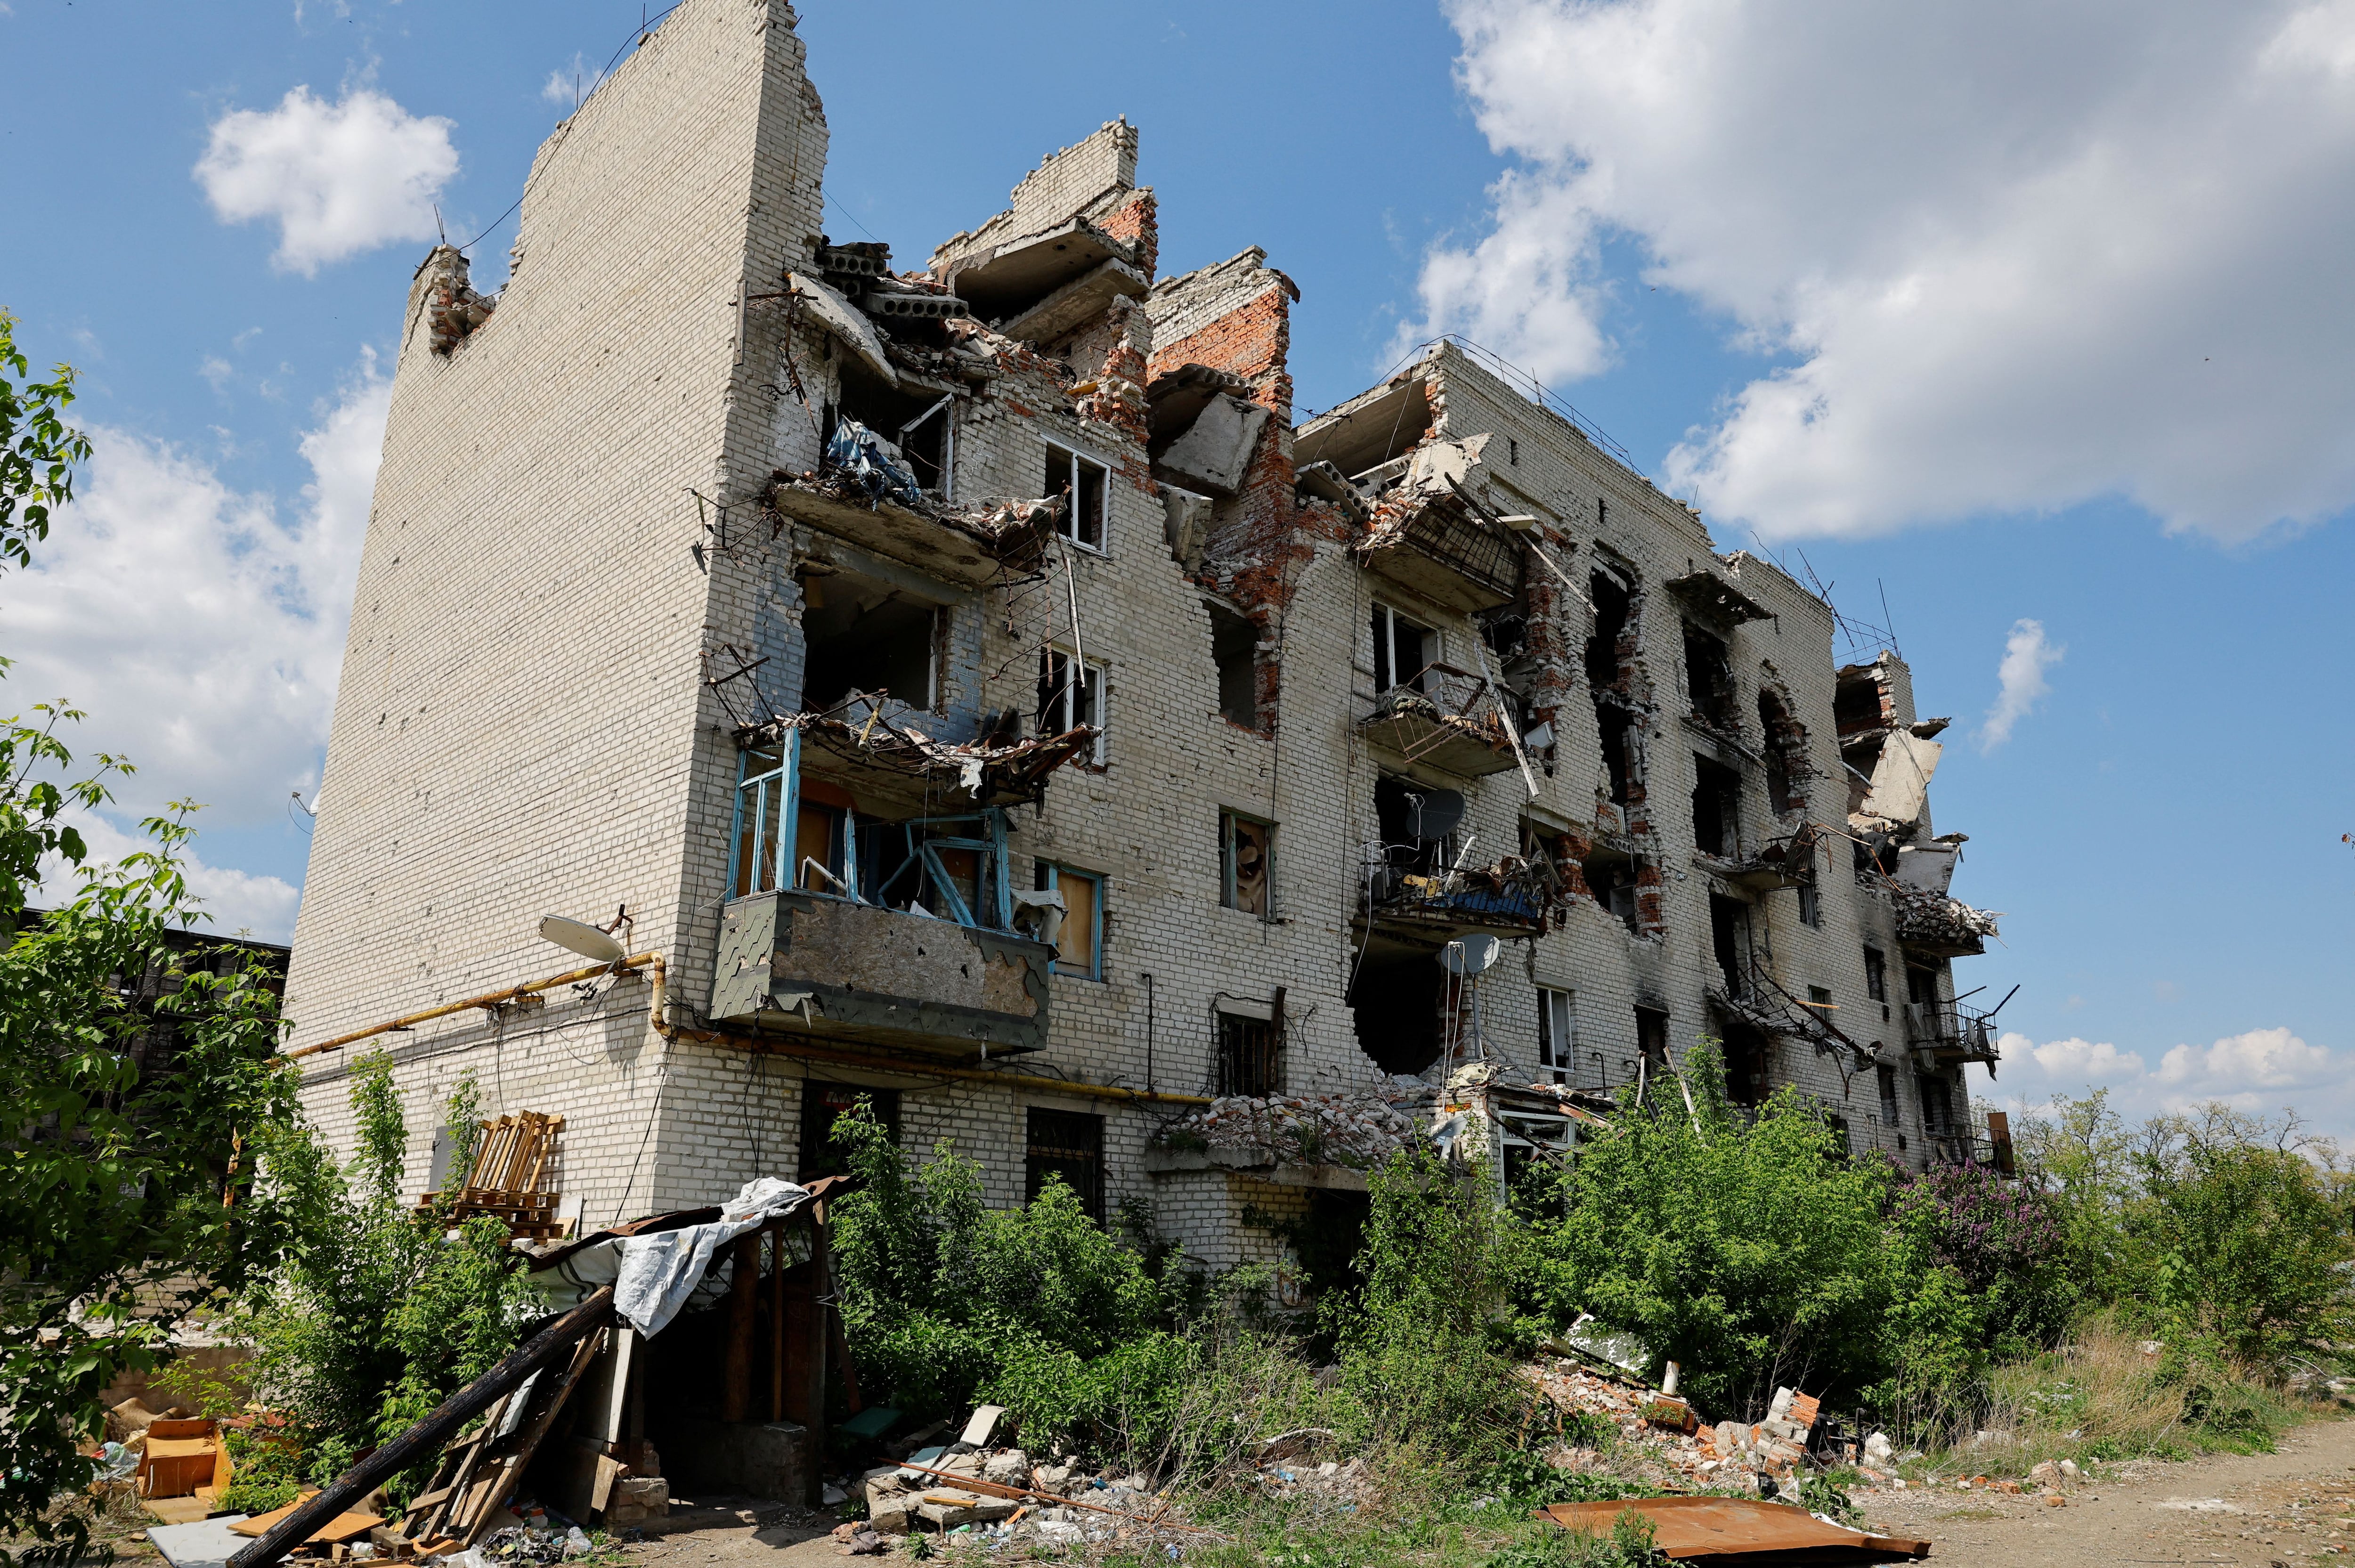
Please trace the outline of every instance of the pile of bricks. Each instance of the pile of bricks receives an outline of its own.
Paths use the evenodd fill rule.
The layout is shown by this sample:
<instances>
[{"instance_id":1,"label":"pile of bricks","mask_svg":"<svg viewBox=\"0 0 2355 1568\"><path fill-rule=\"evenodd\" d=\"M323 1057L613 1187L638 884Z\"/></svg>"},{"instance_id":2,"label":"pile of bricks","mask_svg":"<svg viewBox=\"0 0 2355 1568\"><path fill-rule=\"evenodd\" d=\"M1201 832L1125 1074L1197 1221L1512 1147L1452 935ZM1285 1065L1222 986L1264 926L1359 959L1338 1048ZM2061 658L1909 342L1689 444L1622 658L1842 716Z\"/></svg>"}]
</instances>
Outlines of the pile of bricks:
<instances>
[{"instance_id":1,"label":"pile of bricks","mask_svg":"<svg viewBox=\"0 0 2355 1568\"><path fill-rule=\"evenodd\" d=\"M1368 1169L1424 1136L1422 1125L1388 1100L1372 1095L1335 1093L1316 1096L1225 1097L1168 1126L1162 1135L1162 1142L1180 1146L1196 1140L1208 1147L1261 1151L1278 1163L1336 1164Z\"/></svg>"}]
</instances>

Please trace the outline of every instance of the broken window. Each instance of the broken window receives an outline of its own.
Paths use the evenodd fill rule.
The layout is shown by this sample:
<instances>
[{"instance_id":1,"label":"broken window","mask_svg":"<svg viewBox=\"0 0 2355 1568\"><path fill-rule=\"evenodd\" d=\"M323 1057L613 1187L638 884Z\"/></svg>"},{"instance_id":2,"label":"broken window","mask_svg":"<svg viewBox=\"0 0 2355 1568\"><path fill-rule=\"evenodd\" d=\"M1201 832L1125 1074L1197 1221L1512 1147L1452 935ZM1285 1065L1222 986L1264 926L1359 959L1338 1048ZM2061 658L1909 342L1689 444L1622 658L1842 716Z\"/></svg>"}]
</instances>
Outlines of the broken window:
<instances>
[{"instance_id":1,"label":"broken window","mask_svg":"<svg viewBox=\"0 0 2355 1568\"><path fill-rule=\"evenodd\" d=\"M1065 909L1058 928L1053 973L1094 980L1103 978L1103 879L1099 875L1041 861L1038 870L1038 890L1060 891Z\"/></svg>"},{"instance_id":2,"label":"broken window","mask_svg":"<svg viewBox=\"0 0 2355 1568\"><path fill-rule=\"evenodd\" d=\"M1103 1154L1104 1117L1094 1115L1032 1107L1027 1110L1026 1171L1026 1202L1037 1201L1050 1178L1059 1179L1072 1191L1090 1218L1101 1223L1104 1218L1103 1166Z\"/></svg>"},{"instance_id":3,"label":"broken window","mask_svg":"<svg viewBox=\"0 0 2355 1568\"><path fill-rule=\"evenodd\" d=\"M1044 495L1068 495L1070 501L1060 530L1066 538L1091 549L1101 550L1105 548L1107 507L1110 490L1108 467L1072 450L1051 443L1047 445Z\"/></svg>"},{"instance_id":4,"label":"broken window","mask_svg":"<svg viewBox=\"0 0 2355 1568\"><path fill-rule=\"evenodd\" d=\"M1901 1114L1898 1094L1896 1069L1892 1065L1878 1064L1875 1068L1881 1122L1894 1130L1899 1122Z\"/></svg>"},{"instance_id":5,"label":"broken window","mask_svg":"<svg viewBox=\"0 0 2355 1568\"><path fill-rule=\"evenodd\" d=\"M1220 841L1221 904L1266 919L1273 918L1272 884L1272 846L1273 825L1229 811L1220 812Z\"/></svg>"},{"instance_id":6,"label":"broken window","mask_svg":"<svg viewBox=\"0 0 2355 1568\"><path fill-rule=\"evenodd\" d=\"M851 891L863 901L998 930L1011 928L1011 888L1007 885L1004 817L1001 807L971 816L886 822L861 815L852 817L858 873Z\"/></svg>"},{"instance_id":7,"label":"broken window","mask_svg":"<svg viewBox=\"0 0 2355 1568\"><path fill-rule=\"evenodd\" d=\"M797 793L796 822L790 883L799 889L849 896L852 891L847 864L855 852L855 828L851 797L844 790L820 780L804 779Z\"/></svg>"},{"instance_id":8,"label":"broken window","mask_svg":"<svg viewBox=\"0 0 2355 1568\"><path fill-rule=\"evenodd\" d=\"M1272 1012L1265 1018L1221 1008L1219 1014L1218 1094L1265 1097L1282 1093L1281 1021Z\"/></svg>"},{"instance_id":9,"label":"broken window","mask_svg":"<svg viewBox=\"0 0 2355 1568\"><path fill-rule=\"evenodd\" d=\"M1444 1048L1444 970L1426 954L1385 958L1378 955L1360 962L1348 991L1356 1038L1365 1055L1383 1072L1401 1075L1419 1074L1439 1059Z\"/></svg>"},{"instance_id":10,"label":"broken window","mask_svg":"<svg viewBox=\"0 0 2355 1568\"><path fill-rule=\"evenodd\" d=\"M1425 691L1425 671L1438 659L1438 635L1379 603L1372 607L1371 622L1375 687L1379 693L1400 688Z\"/></svg>"},{"instance_id":11,"label":"broken window","mask_svg":"<svg viewBox=\"0 0 2355 1568\"><path fill-rule=\"evenodd\" d=\"M890 387L853 356L845 355L836 361L840 382L838 400L825 405L822 446L830 442L839 419L856 420L882 442L890 455L914 478L919 487L948 499L954 464L954 395Z\"/></svg>"},{"instance_id":12,"label":"broken window","mask_svg":"<svg viewBox=\"0 0 2355 1568\"><path fill-rule=\"evenodd\" d=\"M1041 651L1035 729L1040 736L1061 735L1084 725L1098 729L1088 760L1100 766L1107 762L1104 706L1105 677L1100 666L1085 665L1060 651L1050 648Z\"/></svg>"},{"instance_id":13,"label":"broken window","mask_svg":"<svg viewBox=\"0 0 2355 1568\"><path fill-rule=\"evenodd\" d=\"M1597 903L1625 924L1631 933L1639 931L1637 895L1639 865L1634 855L1603 846L1595 846L1581 864L1582 873Z\"/></svg>"},{"instance_id":14,"label":"broken window","mask_svg":"<svg viewBox=\"0 0 2355 1568\"><path fill-rule=\"evenodd\" d=\"M1770 807L1777 816L1787 816L1806 804L1803 782L1808 771L1805 754L1805 733L1777 693L1762 688L1757 700L1766 765L1766 781Z\"/></svg>"},{"instance_id":15,"label":"broken window","mask_svg":"<svg viewBox=\"0 0 2355 1568\"><path fill-rule=\"evenodd\" d=\"M1212 650L1217 677L1220 712L1231 722L1250 730L1259 727L1256 696L1258 630L1250 620L1225 606L1205 600L1212 631Z\"/></svg>"},{"instance_id":16,"label":"broken window","mask_svg":"<svg viewBox=\"0 0 2355 1568\"><path fill-rule=\"evenodd\" d=\"M1765 1100L1769 1040L1762 1029L1744 1022L1734 1022L1728 1025L1723 1044L1727 1095L1737 1105L1754 1108Z\"/></svg>"},{"instance_id":17,"label":"broken window","mask_svg":"<svg viewBox=\"0 0 2355 1568\"><path fill-rule=\"evenodd\" d=\"M1712 892L1709 899L1713 955L1720 968L1728 996L1738 997L1747 995L1747 972L1746 949L1748 906L1740 901Z\"/></svg>"},{"instance_id":18,"label":"broken window","mask_svg":"<svg viewBox=\"0 0 2355 1568\"><path fill-rule=\"evenodd\" d=\"M1646 1064L1646 1077L1656 1079L1669 1072L1668 1033L1669 1014L1661 1009L1637 1005L1635 1011L1639 1058Z\"/></svg>"},{"instance_id":19,"label":"broken window","mask_svg":"<svg viewBox=\"0 0 2355 1568\"><path fill-rule=\"evenodd\" d=\"M1739 813L1741 779L1737 772L1696 753L1696 784L1691 796L1696 846L1702 853L1727 859L1740 859Z\"/></svg>"},{"instance_id":20,"label":"broken window","mask_svg":"<svg viewBox=\"0 0 2355 1568\"><path fill-rule=\"evenodd\" d=\"M1859 731L1879 728L1885 724L1884 691L1875 666L1846 667L1838 673L1835 695L1835 719L1838 733L1844 737Z\"/></svg>"},{"instance_id":21,"label":"broken window","mask_svg":"<svg viewBox=\"0 0 2355 1568\"><path fill-rule=\"evenodd\" d=\"M897 1089L873 1088L805 1080L802 1100L797 1181L806 1182L821 1177L851 1174L847 1155L831 1136L840 1116L853 1110L861 1100L867 1101L871 1115L885 1127L894 1147L898 1144L900 1125L900 1096Z\"/></svg>"},{"instance_id":22,"label":"broken window","mask_svg":"<svg viewBox=\"0 0 2355 1568\"><path fill-rule=\"evenodd\" d=\"M1908 965L1906 974L1909 1002L1916 1004L1935 1004L1939 999L1939 977L1936 970L1926 965Z\"/></svg>"},{"instance_id":23,"label":"broken window","mask_svg":"<svg viewBox=\"0 0 2355 1568\"><path fill-rule=\"evenodd\" d=\"M1712 726L1730 731L1737 728L1733 710L1734 683L1727 645L1721 638L1688 622L1682 629L1687 681L1694 712Z\"/></svg>"},{"instance_id":24,"label":"broken window","mask_svg":"<svg viewBox=\"0 0 2355 1568\"><path fill-rule=\"evenodd\" d=\"M1807 1007L1819 1017L1819 1020L1828 1024L1831 1021L1828 1016L1830 1011L1838 1010L1829 988L1810 984L1807 987Z\"/></svg>"},{"instance_id":25,"label":"broken window","mask_svg":"<svg viewBox=\"0 0 2355 1568\"><path fill-rule=\"evenodd\" d=\"M1541 987L1537 991L1539 1013L1539 1056L1541 1076L1556 1083L1570 1083L1574 1072L1577 1038L1574 991Z\"/></svg>"},{"instance_id":26,"label":"broken window","mask_svg":"<svg viewBox=\"0 0 2355 1568\"><path fill-rule=\"evenodd\" d=\"M1606 699L1598 699L1595 706L1602 756L1605 768L1608 794L1613 804L1624 807L1629 805L1634 720L1631 714Z\"/></svg>"},{"instance_id":27,"label":"broken window","mask_svg":"<svg viewBox=\"0 0 2355 1568\"><path fill-rule=\"evenodd\" d=\"M1613 573L1597 571L1590 574L1589 594L1595 611L1594 628L1584 647L1584 666L1592 688L1624 690L1620 645L1628 623L1633 596L1630 588Z\"/></svg>"},{"instance_id":28,"label":"broken window","mask_svg":"<svg viewBox=\"0 0 2355 1568\"><path fill-rule=\"evenodd\" d=\"M1443 872L1451 862L1452 831L1465 814L1465 799L1460 792L1436 788L1390 773L1381 773L1376 780L1374 801L1384 864L1394 873L1430 876ZM1378 890L1378 896L1387 896L1390 889Z\"/></svg>"},{"instance_id":29,"label":"broken window","mask_svg":"<svg viewBox=\"0 0 2355 1568\"><path fill-rule=\"evenodd\" d=\"M1947 1136L1954 1130L1954 1114L1950 1085L1942 1078L1921 1074L1917 1078L1923 1128L1926 1136L1936 1137Z\"/></svg>"},{"instance_id":30,"label":"broken window","mask_svg":"<svg viewBox=\"0 0 2355 1568\"><path fill-rule=\"evenodd\" d=\"M1818 891L1814 883L1800 883L1796 890L1797 897L1798 917L1803 924L1814 928L1819 928L1822 923L1821 905Z\"/></svg>"},{"instance_id":31,"label":"broken window","mask_svg":"<svg viewBox=\"0 0 2355 1568\"><path fill-rule=\"evenodd\" d=\"M804 602L802 624L806 651L802 707L814 713L838 707L855 692L888 696L914 709L938 710L940 656L947 616L943 608L893 585L848 569L816 571L805 567L802 581Z\"/></svg>"},{"instance_id":32,"label":"broken window","mask_svg":"<svg viewBox=\"0 0 2355 1568\"><path fill-rule=\"evenodd\" d=\"M785 747L776 744L744 748L740 756L740 779L736 799L730 884L735 897L777 889L781 879L780 853L786 775Z\"/></svg>"},{"instance_id":33,"label":"broken window","mask_svg":"<svg viewBox=\"0 0 2355 1568\"><path fill-rule=\"evenodd\" d=\"M1863 949L1867 995L1870 999L1887 1002L1886 961L1884 954L1878 948L1868 945Z\"/></svg>"}]
</instances>

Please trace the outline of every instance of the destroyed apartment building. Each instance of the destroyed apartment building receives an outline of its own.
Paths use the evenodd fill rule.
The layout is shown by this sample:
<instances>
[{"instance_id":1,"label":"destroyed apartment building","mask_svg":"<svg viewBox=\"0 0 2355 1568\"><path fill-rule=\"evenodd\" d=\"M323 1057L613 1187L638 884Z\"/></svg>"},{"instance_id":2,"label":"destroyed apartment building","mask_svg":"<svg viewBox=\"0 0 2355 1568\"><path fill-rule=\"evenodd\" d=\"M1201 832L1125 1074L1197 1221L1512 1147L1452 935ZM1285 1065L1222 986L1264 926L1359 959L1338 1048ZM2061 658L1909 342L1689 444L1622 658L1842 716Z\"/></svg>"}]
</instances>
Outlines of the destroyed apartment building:
<instances>
[{"instance_id":1,"label":"destroyed apartment building","mask_svg":"<svg viewBox=\"0 0 2355 1568\"><path fill-rule=\"evenodd\" d=\"M1941 750L1894 653L1841 665L1833 608L1767 560L1718 550L1701 519L1480 350L1443 340L1351 401L1301 421L1286 357L1300 288L1257 249L1167 275L1135 127L1115 121L1041 162L998 212L917 257L828 229L826 121L780 0L685 0L549 137L529 173L506 285L478 294L459 250L431 251L410 288L286 998L312 1115L343 1135L349 1061L387 1049L418 1127L471 1071L494 1117L538 1116L529 1169L481 1205L544 1237L719 1202L753 1179L838 1169L826 1130L861 1094L913 1156L952 1137L1007 1203L1060 1176L1098 1216L1133 1203L1206 1267L1283 1256L1276 1219L1351 1200L1369 1163L1413 1138L1481 1139L1504 1172L1560 1149L1628 1083L1674 1078L1702 1037L1721 1040L1733 1101L1793 1086L1849 1140L1913 1167L1986 1155L1962 1072L1996 1053L1949 969L1996 928L1948 893L1963 837L1933 831L1927 789ZM410 1186L436 1185L420 1146Z\"/></svg>"}]
</instances>

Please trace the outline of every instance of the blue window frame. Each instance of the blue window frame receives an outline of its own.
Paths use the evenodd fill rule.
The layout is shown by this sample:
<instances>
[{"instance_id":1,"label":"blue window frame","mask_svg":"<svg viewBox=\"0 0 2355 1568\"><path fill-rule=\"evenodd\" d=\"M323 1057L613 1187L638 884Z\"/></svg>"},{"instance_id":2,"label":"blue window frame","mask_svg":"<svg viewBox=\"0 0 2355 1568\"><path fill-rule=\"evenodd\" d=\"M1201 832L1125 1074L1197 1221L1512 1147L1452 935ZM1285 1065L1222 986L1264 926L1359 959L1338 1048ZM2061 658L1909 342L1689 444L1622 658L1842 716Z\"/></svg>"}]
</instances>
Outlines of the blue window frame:
<instances>
[{"instance_id":1,"label":"blue window frame","mask_svg":"<svg viewBox=\"0 0 2355 1568\"><path fill-rule=\"evenodd\" d=\"M1060 891L1064 896L1064 914L1059 925L1053 967L1055 974L1097 980L1103 978L1103 898L1105 879L1099 874L1044 862L1040 865L1042 891Z\"/></svg>"},{"instance_id":2,"label":"blue window frame","mask_svg":"<svg viewBox=\"0 0 2355 1568\"><path fill-rule=\"evenodd\" d=\"M798 775L799 731L788 731L781 740L744 747L735 793L729 886L733 898L788 889L902 909L913 904L931 915L970 926L1012 930L1006 816L1003 808L888 823L828 806L823 830L804 842L803 828L821 826L803 820Z\"/></svg>"}]
</instances>

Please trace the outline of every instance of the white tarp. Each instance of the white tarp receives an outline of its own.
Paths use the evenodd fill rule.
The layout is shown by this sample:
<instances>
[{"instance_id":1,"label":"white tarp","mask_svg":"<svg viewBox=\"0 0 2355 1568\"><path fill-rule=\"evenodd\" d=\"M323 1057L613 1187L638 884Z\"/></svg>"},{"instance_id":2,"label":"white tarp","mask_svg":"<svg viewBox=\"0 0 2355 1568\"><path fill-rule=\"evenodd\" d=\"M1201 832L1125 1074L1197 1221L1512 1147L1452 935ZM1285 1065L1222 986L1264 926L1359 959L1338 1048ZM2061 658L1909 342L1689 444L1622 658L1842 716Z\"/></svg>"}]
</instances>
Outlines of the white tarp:
<instances>
[{"instance_id":1,"label":"white tarp","mask_svg":"<svg viewBox=\"0 0 2355 1568\"><path fill-rule=\"evenodd\" d=\"M644 1236L615 1237L574 1253L551 1268L535 1273L530 1279L554 1308L575 1304L605 1285L613 1285L616 1312L642 1334L655 1336L689 1305L708 1306L726 1291L726 1281L712 1275L709 1264L724 1243L797 1210L812 1197L805 1189L776 1178L760 1178L745 1185L717 1221ZM805 1229L786 1232L788 1248L798 1247L805 1259L809 1243Z\"/></svg>"}]
</instances>

